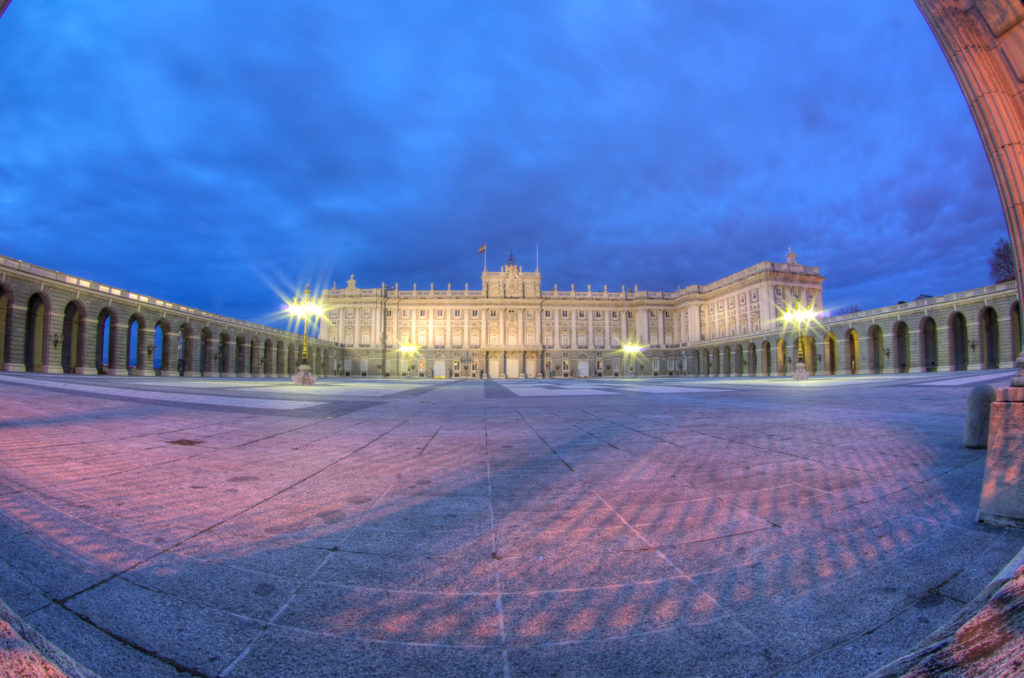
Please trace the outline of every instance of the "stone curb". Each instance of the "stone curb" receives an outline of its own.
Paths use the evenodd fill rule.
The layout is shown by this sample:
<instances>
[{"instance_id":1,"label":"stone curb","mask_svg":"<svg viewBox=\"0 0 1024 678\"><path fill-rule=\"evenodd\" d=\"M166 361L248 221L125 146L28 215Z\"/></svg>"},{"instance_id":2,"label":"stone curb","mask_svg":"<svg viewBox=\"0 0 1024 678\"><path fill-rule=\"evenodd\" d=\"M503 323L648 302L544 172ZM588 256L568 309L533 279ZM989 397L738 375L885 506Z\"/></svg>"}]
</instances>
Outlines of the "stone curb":
<instances>
[{"instance_id":1,"label":"stone curb","mask_svg":"<svg viewBox=\"0 0 1024 678\"><path fill-rule=\"evenodd\" d=\"M1020 588L1024 581L1024 549L1021 549L980 593L947 622L926 637L906 654L870 674L865 678L895 678L906 676L1014 675L1020 667L984 665L985 660L999 662L1001 655L1017 664L1024 664L1024 647L1006 647L1017 644L1024 624L1024 602ZM995 623L1003 627L1017 626L1016 632L1008 633L1003 630L989 628ZM1017 614L1007 614L1007 607Z\"/></svg>"},{"instance_id":2,"label":"stone curb","mask_svg":"<svg viewBox=\"0 0 1024 678\"><path fill-rule=\"evenodd\" d=\"M0 674L14 678L101 678L97 674L81 666L77 662L47 640L0 600Z\"/></svg>"}]
</instances>

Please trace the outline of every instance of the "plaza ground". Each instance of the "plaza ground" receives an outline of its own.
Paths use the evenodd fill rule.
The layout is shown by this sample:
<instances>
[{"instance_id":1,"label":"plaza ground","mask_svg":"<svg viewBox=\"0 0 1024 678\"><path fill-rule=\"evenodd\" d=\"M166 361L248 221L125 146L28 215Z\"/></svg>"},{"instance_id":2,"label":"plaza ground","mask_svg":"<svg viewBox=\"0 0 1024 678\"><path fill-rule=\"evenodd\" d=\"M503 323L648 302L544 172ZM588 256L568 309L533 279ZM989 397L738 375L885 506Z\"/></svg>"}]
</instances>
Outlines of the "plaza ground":
<instances>
[{"instance_id":1,"label":"plaza ground","mask_svg":"<svg viewBox=\"0 0 1024 678\"><path fill-rule=\"evenodd\" d=\"M324 380L309 388L274 379L219 380L0 374L0 598L38 632L100 676L653 676L863 676L903 653L963 607L1024 545L1024 532L976 523L985 452L961 447L967 393L977 383L1007 384L1005 371L817 378L802 383L782 378L522 381Z\"/></svg>"}]
</instances>

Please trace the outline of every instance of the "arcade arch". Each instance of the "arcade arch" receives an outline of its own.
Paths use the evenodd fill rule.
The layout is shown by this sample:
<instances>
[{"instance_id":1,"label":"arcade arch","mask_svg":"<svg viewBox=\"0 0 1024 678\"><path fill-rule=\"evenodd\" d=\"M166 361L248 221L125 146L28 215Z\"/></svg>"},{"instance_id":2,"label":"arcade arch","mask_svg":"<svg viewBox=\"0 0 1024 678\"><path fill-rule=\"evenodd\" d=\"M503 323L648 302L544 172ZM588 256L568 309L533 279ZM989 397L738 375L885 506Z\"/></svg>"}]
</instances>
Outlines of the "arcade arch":
<instances>
[{"instance_id":1,"label":"arcade arch","mask_svg":"<svg viewBox=\"0 0 1024 678\"><path fill-rule=\"evenodd\" d=\"M877 325L872 325L869 329L869 368L872 373L882 373L884 370L884 341L882 329Z\"/></svg>"},{"instance_id":2,"label":"arcade arch","mask_svg":"<svg viewBox=\"0 0 1024 678\"><path fill-rule=\"evenodd\" d=\"M25 356L24 362L26 371L37 372L44 371L48 356L47 354L48 348L46 339L49 335L49 301L42 293L35 293L29 299L26 307Z\"/></svg>"},{"instance_id":3,"label":"arcade arch","mask_svg":"<svg viewBox=\"0 0 1024 678\"><path fill-rule=\"evenodd\" d=\"M979 315L978 326L979 339L978 343L980 351L979 361L983 369L996 369L999 365L999 339L998 318L994 309L990 306L985 306Z\"/></svg>"},{"instance_id":4,"label":"arcade arch","mask_svg":"<svg viewBox=\"0 0 1024 678\"><path fill-rule=\"evenodd\" d=\"M895 355L893 370L898 373L907 373L910 369L910 349L909 332L907 324L903 321L899 321L893 325L893 340Z\"/></svg>"},{"instance_id":5,"label":"arcade arch","mask_svg":"<svg viewBox=\"0 0 1024 678\"><path fill-rule=\"evenodd\" d=\"M949 316L948 325L948 340L950 363L950 368L956 371L966 370L968 366L967 324L963 314L959 312L954 312Z\"/></svg>"},{"instance_id":6,"label":"arcade arch","mask_svg":"<svg viewBox=\"0 0 1024 678\"><path fill-rule=\"evenodd\" d=\"M931 372L938 370L938 339L936 321L931 316L926 316L922 319L919 331L921 344L920 352L921 358L921 363L920 367L922 371Z\"/></svg>"},{"instance_id":7,"label":"arcade arch","mask_svg":"<svg viewBox=\"0 0 1024 678\"><path fill-rule=\"evenodd\" d=\"M111 370L116 365L117 353L116 349L117 323L117 317L115 311L109 307L105 307L100 310L97 318L96 339L96 369L98 374L104 374Z\"/></svg>"},{"instance_id":8,"label":"arcade arch","mask_svg":"<svg viewBox=\"0 0 1024 678\"><path fill-rule=\"evenodd\" d=\"M846 368L850 374L857 374L860 367L860 340L858 331L852 328L846 332L847 362Z\"/></svg>"},{"instance_id":9,"label":"arcade arch","mask_svg":"<svg viewBox=\"0 0 1024 678\"><path fill-rule=\"evenodd\" d=\"M0 364L5 366L10 365L11 361L10 351L11 341L11 321L12 295L9 289L0 283Z\"/></svg>"},{"instance_id":10,"label":"arcade arch","mask_svg":"<svg viewBox=\"0 0 1024 678\"><path fill-rule=\"evenodd\" d=\"M84 347L85 343L85 307L79 300L73 300L65 306L62 325L61 344L61 367L63 373L83 373L85 365Z\"/></svg>"}]
</instances>

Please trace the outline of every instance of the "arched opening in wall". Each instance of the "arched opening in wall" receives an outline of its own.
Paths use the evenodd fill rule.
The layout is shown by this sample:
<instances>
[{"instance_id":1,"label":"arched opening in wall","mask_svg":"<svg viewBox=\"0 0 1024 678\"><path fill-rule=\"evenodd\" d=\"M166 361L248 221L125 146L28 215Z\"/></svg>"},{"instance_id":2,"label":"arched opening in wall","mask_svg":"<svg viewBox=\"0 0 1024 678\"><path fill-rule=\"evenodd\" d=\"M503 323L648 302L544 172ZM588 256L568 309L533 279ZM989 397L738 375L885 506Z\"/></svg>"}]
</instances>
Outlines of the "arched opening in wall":
<instances>
[{"instance_id":1,"label":"arched opening in wall","mask_svg":"<svg viewBox=\"0 0 1024 678\"><path fill-rule=\"evenodd\" d=\"M770 341L764 340L761 345L761 359L762 367L761 372L762 376L771 376L772 362L772 355Z\"/></svg>"},{"instance_id":2,"label":"arched opening in wall","mask_svg":"<svg viewBox=\"0 0 1024 678\"><path fill-rule=\"evenodd\" d=\"M896 354L894 364L895 371L899 373L905 373L909 372L910 366L910 345L908 328L905 322L899 321L894 325L893 330L894 348Z\"/></svg>"},{"instance_id":3,"label":"arched opening in wall","mask_svg":"<svg viewBox=\"0 0 1024 678\"><path fill-rule=\"evenodd\" d=\"M986 306L981 312L979 318L979 331L981 354L981 363L982 369L996 369L999 365L999 342L998 319L995 309Z\"/></svg>"},{"instance_id":4,"label":"arched opening in wall","mask_svg":"<svg viewBox=\"0 0 1024 678\"><path fill-rule=\"evenodd\" d=\"M860 347L859 340L859 334L855 329L851 329L846 333L847 353L847 363L846 368L850 374L858 374L859 365L859 351Z\"/></svg>"},{"instance_id":5,"label":"arched opening in wall","mask_svg":"<svg viewBox=\"0 0 1024 678\"><path fill-rule=\"evenodd\" d=\"M749 343L747 349L747 374L750 376L758 376L757 366L758 364L757 355L757 346L753 343Z\"/></svg>"},{"instance_id":6,"label":"arched opening in wall","mask_svg":"<svg viewBox=\"0 0 1024 678\"><path fill-rule=\"evenodd\" d=\"M113 310L109 308L103 308L98 315L97 324L96 355L96 369L98 374L107 374L111 366L116 364L116 346L112 339L116 337L117 325L116 316Z\"/></svg>"},{"instance_id":7,"label":"arched opening in wall","mask_svg":"<svg viewBox=\"0 0 1024 678\"><path fill-rule=\"evenodd\" d=\"M177 355L176 362L179 376L183 376L187 373L191 376L195 369L193 362L194 340L192 330L190 326L187 322L183 322L179 327L179 335L177 345Z\"/></svg>"},{"instance_id":8,"label":"arched opening in wall","mask_svg":"<svg viewBox=\"0 0 1024 678\"><path fill-rule=\"evenodd\" d=\"M61 357L62 371L67 374L72 373L80 373L84 371L84 310L80 302L72 301L65 306L62 328L62 338Z\"/></svg>"},{"instance_id":9,"label":"arched opening in wall","mask_svg":"<svg viewBox=\"0 0 1024 678\"><path fill-rule=\"evenodd\" d=\"M154 325L152 360L150 366L155 373L163 375L169 371L171 365L168 336L169 328L166 320L161 319Z\"/></svg>"},{"instance_id":10,"label":"arched opening in wall","mask_svg":"<svg viewBox=\"0 0 1024 678\"><path fill-rule=\"evenodd\" d=\"M274 374L275 367L274 363L273 342L270 338L266 339L264 344L263 367L263 375L268 377Z\"/></svg>"},{"instance_id":11,"label":"arched opening in wall","mask_svg":"<svg viewBox=\"0 0 1024 678\"><path fill-rule=\"evenodd\" d=\"M717 377L721 375L722 359L720 348L715 347L712 354L711 376Z\"/></svg>"},{"instance_id":12,"label":"arched opening in wall","mask_svg":"<svg viewBox=\"0 0 1024 678\"><path fill-rule=\"evenodd\" d=\"M746 370L744 349L742 345L738 344L733 349L733 373L737 376L742 376Z\"/></svg>"},{"instance_id":13,"label":"arched opening in wall","mask_svg":"<svg viewBox=\"0 0 1024 678\"><path fill-rule=\"evenodd\" d=\"M1011 358L1015 360L1020 354L1022 350L1021 341L1021 318L1020 305L1019 301L1015 301L1011 307Z\"/></svg>"},{"instance_id":14,"label":"arched opening in wall","mask_svg":"<svg viewBox=\"0 0 1024 678\"><path fill-rule=\"evenodd\" d=\"M11 324L12 293L5 287L0 284L0 368L10 364L10 352Z\"/></svg>"},{"instance_id":15,"label":"arched opening in wall","mask_svg":"<svg viewBox=\"0 0 1024 678\"><path fill-rule=\"evenodd\" d=\"M810 375L814 375L818 373L819 357L817 354L817 345L815 337L811 334L807 334L802 337L803 345L803 352L806 369Z\"/></svg>"},{"instance_id":16,"label":"arched opening in wall","mask_svg":"<svg viewBox=\"0 0 1024 678\"><path fill-rule=\"evenodd\" d=\"M26 371L37 372L45 371L45 367L47 363L47 345L46 338L49 332L48 323L48 302L41 294L37 293L31 296L27 304L24 363Z\"/></svg>"},{"instance_id":17,"label":"arched opening in wall","mask_svg":"<svg viewBox=\"0 0 1024 678\"><path fill-rule=\"evenodd\" d=\"M126 336L127 340L126 362L125 367L130 370L136 369L142 367L145 354L145 340L143 320L141 316L134 314L129 319L129 323Z\"/></svg>"},{"instance_id":18,"label":"arched opening in wall","mask_svg":"<svg viewBox=\"0 0 1024 678\"><path fill-rule=\"evenodd\" d=\"M294 344L289 344L287 350L287 365L285 374L290 375L294 374L296 371L296 366L297 352Z\"/></svg>"},{"instance_id":19,"label":"arched opening in wall","mask_svg":"<svg viewBox=\"0 0 1024 678\"><path fill-rule=\"evenodd\" d=\"M199 342L199 366L200 376L208 376L212 371L212 364L210 350L211 332L209 328L205 327L200 331Z\"/></svg>"},{"instance_id":20,"label":"arched opening in wall","mask_svg":"<svg viewBox=\"0 0 1024 678\"><path fill-rule=\"evenodd\" d=\"M837 343L835 335L830 332L825 335L825 345L824 368L826 374L835 375L837 371Z\"/></svg>"},{"instance_id":21,"label":"arched opening in wall","mask_svg":"<svg viewBox=\"0 0 1024 678\"><path fill-rule=\"evenodd\" d=\"M955 312L949 316L948 326L950 361L950 367L956 371L962 371L967 369L968 364L967 349L968 351L966 321L962 313Z\"/></svg>"},{"instance_id":22,"label":"arched opening in wall","mask_svg":"<svg viewBox=\"0 0 1024 678\"><path fill-rule=\"evenodd\" d=\"M789 356L787 354L787 344L786 340L780 338L776 347L776 361L777 367L776 372L777 376L786 376L788 369Z\"/></svg>"},{"instance_id":23,"label":"arched opening in wall","mask_svg":"<svg viewBox=\"0 0 1024 678\"><path fill-rule=\"evenodd\" d=\"M869 366L870 372L876 374L881 373L884 369L884 339L882 329L877 325L872 325L869 331Z\"/></svg>"},{"instance_id":24,"label":"arched opening in wall","mask_svg":"<svg viewBox=\"0 0 1024 678\"><path fill-rule=\"evenodd\" d=\"M233 350L232 343L229 336L226 332L222 332L219 337L217 359L217 373L221 376L226 376L229 372L229 367L231 352Z\"/></svg>"},{"instance_id":25,"label":"arched opening in wall","mask_svg":"<svg viewBox=\"0 0 1024 678\"><path fill-rule=\"evenodd\" d=\"M285 351L285 345L283 341L278 341L277 344L275 368L275 375L282 376L286 374L286 365L287 355Z\"/></svg>"},{"instance_id":26,"label":"arched opening in wall","mask_svg":"<svg viewBox=\"0 0 1024 678\"><path fill-rule=\"evenodd\" d=\"M922 321L920 326L921 346L920 350L921 354L921 370L928 372L933 372L937 370L938 366L937 328L934 319L927 315Z\"/></svg>"}]
</instances>

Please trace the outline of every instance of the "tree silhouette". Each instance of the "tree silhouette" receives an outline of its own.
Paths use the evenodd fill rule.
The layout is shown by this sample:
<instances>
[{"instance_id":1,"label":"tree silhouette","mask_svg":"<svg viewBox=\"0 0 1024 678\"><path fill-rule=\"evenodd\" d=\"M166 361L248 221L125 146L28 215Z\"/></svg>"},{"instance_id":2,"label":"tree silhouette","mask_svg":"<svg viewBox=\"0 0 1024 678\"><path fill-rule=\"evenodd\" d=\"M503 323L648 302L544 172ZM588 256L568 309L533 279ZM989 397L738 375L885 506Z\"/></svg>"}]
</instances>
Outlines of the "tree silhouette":
<instances>
[{"instance_id":1,"label":"tree silhouette","mask_svg":"<svg viewBox=\"0 0 1024 678\"><path fill-rule=\"evenodd\" d=\"M990 268L990 276L993 282L998 283L1016 279L1016 269L1010 244L1005 238L1000 238L997 242L996 246L991 250L992 255L988 261Z\"/></svg>"}]
</instances>

